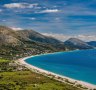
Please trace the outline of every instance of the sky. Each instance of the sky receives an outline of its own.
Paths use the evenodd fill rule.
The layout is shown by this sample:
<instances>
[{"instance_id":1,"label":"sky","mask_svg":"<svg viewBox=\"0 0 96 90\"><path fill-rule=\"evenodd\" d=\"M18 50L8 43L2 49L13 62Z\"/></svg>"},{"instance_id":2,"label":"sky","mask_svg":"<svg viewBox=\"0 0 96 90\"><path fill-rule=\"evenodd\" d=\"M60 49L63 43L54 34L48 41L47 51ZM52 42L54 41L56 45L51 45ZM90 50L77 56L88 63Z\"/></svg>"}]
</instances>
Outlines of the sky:
<instances>
[{"instance_id":1,"label":"sky","mask_svg":"<svg viewBox=\"0 0 96 90\"><path fill-rule=\"evenodd\" d=\"M93 40L91 41L96 40L96 0L0 0L0 25L3 25L8 26L12 28L17 30L24 29L32 29L45 35L56 37L58 39L62 40L62 41L67 39L71 37L75 37L84 40L88 41Z\"/></svg>"}]
</instances>

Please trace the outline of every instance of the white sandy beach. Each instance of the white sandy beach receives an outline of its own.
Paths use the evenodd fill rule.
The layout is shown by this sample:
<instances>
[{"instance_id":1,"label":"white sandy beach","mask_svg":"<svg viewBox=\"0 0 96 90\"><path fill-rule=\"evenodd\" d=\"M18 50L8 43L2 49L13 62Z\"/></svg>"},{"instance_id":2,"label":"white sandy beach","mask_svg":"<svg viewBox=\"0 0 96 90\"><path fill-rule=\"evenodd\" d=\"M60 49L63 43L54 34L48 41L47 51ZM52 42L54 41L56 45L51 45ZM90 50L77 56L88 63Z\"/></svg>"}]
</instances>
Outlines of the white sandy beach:
<instances>
[{"instance_id":1,"label":"white sandy beach","mask_svg":"<svg viewBox=\"0 0 96 90\"><path fill-rule=\"evenodd\" d=\"M25 62L25 60L29 58L30 58L35 56L30 56L28 57L22 58L17 60L16 63L17 63L21 65L25 65L24 66L31 70L35 70L34 71L42 74L47 76L50 75L55 76L54 80L55 78L56 80L64 82L65 78L66 79L71 82L75 84L75 85L78 84L82 85L83 87L87 87L88 89L88 90L90 89L94 89L95 88L96 90L96 85L91 84L86 82L77 80L64 76L58 74L52 73L54 72L50 72L46 70L44 70L40 68L34 66ZM63 79L58 79L60 78L62 78ZM34 55L36 56L38 55ZM58 78L58 77L59 77L59 78Z\"/></svg>"}]
</instances>

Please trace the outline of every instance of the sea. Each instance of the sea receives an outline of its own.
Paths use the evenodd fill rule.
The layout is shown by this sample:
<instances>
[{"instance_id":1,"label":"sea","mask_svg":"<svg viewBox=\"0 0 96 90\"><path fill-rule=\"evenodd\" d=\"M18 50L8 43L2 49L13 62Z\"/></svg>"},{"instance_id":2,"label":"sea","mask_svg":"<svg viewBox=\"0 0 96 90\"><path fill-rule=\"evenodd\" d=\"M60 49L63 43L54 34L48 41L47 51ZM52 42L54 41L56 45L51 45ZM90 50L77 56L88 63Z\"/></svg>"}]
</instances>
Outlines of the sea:
<instances>
[{"instance_id":1,"label":"sea","mask_svg":"<svg viewBox=\"0 0 96 90\"><path fill-rule=\"evenodd\" d=\"M64 76L68 76L66 77L72 78L78 80L79 80L93 84L96 84L96 49L91 50L93 49L89 50L76 50L72 51L60 52L50 54L46 54L32 57L25 60L27 63L42 69L58 74Z\"/></svg>"}]
</instances>

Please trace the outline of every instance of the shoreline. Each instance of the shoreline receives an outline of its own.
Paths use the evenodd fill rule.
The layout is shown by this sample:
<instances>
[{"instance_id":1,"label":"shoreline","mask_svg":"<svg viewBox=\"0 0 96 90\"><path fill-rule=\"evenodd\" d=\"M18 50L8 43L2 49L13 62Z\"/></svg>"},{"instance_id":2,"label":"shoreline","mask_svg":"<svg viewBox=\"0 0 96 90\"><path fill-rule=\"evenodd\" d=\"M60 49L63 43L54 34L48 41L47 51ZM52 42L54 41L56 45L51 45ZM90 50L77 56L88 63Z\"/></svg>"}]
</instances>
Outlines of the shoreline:
<instances>
[{"instance_id":1,"label":"shoreline","mask_svg":"<svg viewBox=\"0 0 96 90\"><path fill-rule=\"evenodd\" d=\"M29 58L31 58L37 56L44 55L48 55L46 54L41 54L39 55L30 56L22 58L21 58L17 60L16 59L16 63L17 63L24 66L29 69L32 70L32 71L43 75L54 79L59 81L62 82L68 83L68 84L76 86L77 85L79 85L83 87L81 88L85 87L83 88L92 89L96 89L96 85L92 84L82 81L78 80L65 76L54 73L43 69L37 67L27 63L25 60ZM53 53L47 53L50 54L55 54ZM59 53L61 52L57 52L55 53ZM68 82L65 82L66 81Z\"/></svg>"}]
</instances>

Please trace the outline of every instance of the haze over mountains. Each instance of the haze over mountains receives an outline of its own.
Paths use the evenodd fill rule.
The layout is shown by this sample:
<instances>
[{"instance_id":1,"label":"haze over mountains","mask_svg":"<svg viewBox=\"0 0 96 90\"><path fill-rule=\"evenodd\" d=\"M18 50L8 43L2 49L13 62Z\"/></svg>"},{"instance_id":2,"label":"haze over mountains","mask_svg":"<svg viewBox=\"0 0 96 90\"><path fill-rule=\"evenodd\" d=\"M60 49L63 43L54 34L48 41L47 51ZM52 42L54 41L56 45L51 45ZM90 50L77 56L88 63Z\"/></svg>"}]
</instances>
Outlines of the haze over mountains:
<instances>
[{"instance_id":1,"label":"haze over mountains","mask_svg":"<svg viewBox=\"0 0 96 90\"><path fill-rule=\"evenodd\" d=\"M79 49L93 49L95 47L79 39L75 38L70 38L70 39L64 42L64 45L70 48L70 47L76 49L76 48Z\"/></svg>"},{"instance_id":2,"label":"haze over mountains","mask_svg":"<svg viewBox=\"0 0 96 90\"><path fill-rule=\"evenodd\" d=\"M15 31L8 27L4 26L0 26L0 56L2 57L6 54L11 57L11 55L14 55L15 56L19 54L22 56L22 53L25 53L29 55L42 53L46 53L60 51L70 50L77 49L92 49L94 48L94 44L93 46L88 44L89 43L87 43L76 38L72 38L64 42L58 40L52 37L45 36L39 33L34 31L35 30L25 30Z\"/></svg>"},{"instance_id":3,"label":"haze over mountains","mask_svg":"<svg viewBox=\"0 0 96 90\"><path fill-rule=\"evenodd\" d=\"M60 41L56 39L49 37L44 36L32 30L27 30L15 31L10 28L4 26L0 26L0 55L1 57L6 56L6 55L11 57L11 55L16 56L16 55L24 53L30 55L35 54L46 53L60 51L64 51L65 49L65 48L64 44Z\"/></svg>"},{"instance_id":4,"label":"haze over mountains","mask_svg":"<svg viewBox=\"0 0 96 90\"><path fill-rule=\"evenodd\" d=\"M54 44L52 45L57 44L57 45L60 44L62 45L64 43L54 38L45 36L39 33L32 30L21 30L17 32L21 35L19 36L21 36L26 40L34 41L43 43Z\"/></svg>"},{"instance_id":5,"label":"haze over mountains","mask_svg":"<svg viewBox=\"0 0 96 90\"><path fill-rule=\"evenodd\" d=\"M90 44L89 45L96 47L96 41L91 41L86 43Z\"/></svg>"},{"instance_id":6,"label":"haze over mountains","mask_svg":"<svg viewBox=\"0 0 96 90\"><path fill-rule=\"evenodd\" d=\"M45 43L50 43L48 44L52 43L51 44L57 43L55 44L64 44L62 42L54 38L45 36L39 33L32 30L25 30L15 31L10 28L4 26L0 26L0 37L2 44L5 40L6 43L14 43L12 44L16 43L14 44L19 43L23 40L28 41L33 41Z\"/></svg>"}]
</instances>

